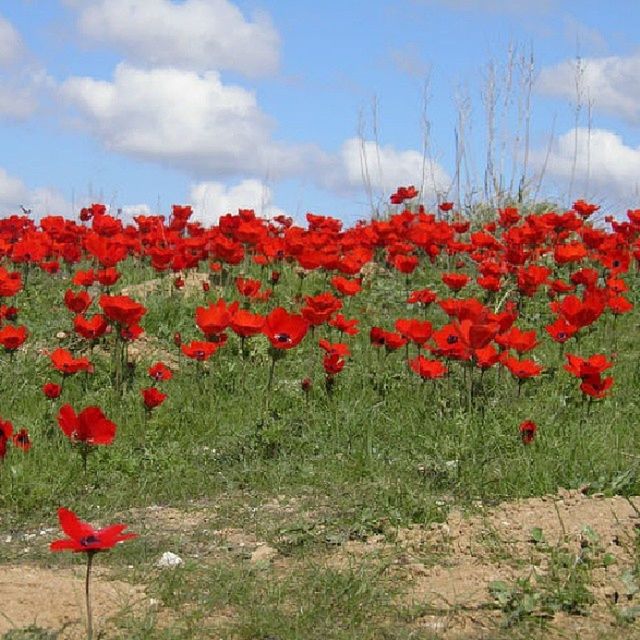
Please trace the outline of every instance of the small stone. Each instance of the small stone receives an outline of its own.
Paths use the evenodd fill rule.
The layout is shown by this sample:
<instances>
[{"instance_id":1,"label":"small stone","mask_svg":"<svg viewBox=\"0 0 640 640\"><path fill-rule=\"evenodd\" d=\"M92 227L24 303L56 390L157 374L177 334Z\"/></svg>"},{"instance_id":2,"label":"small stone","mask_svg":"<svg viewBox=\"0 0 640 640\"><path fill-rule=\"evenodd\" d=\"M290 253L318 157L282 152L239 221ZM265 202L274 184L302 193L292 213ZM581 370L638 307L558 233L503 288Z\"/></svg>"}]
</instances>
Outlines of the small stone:
<instances>
[{"instance_id":1,"label":"small stone","mask_svg":"<svg viewBox=\"0 0 640 640\"><path fill-rule=\"evenodd\" d=\"M168 551L164 552L156 564L157 568L172 568L184 565L184 562L180 556Z\"/></svg>"},{"instance_id":2,"label":"small stone","mask_svg":"<svg viewBox=\"0 0 640 640\"><path fill-rule=\"evenodd\" d=\"M250 562L253 564L259 564L263 563L265 564L271 561L278 553L277 549L274 548L267 545L261 545L256 548L253 552L250 557Z\"/></svg>"}]
</instances>

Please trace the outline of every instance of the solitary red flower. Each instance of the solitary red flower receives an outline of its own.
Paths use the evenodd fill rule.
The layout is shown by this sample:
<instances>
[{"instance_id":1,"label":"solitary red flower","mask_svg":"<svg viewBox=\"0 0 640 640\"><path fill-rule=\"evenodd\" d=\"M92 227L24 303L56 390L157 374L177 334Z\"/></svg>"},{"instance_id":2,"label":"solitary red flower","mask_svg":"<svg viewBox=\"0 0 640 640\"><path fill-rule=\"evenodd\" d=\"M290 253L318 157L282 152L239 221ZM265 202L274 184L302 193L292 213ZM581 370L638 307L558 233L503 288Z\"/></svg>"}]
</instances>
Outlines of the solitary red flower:
<instances>
[{"instance_id":1,"label":"solitary red flower","mask_svg":"<svg viewBox=\"0 0 640 640\"><path fill-rule=\"evenodd\" d=\"M362 288L361 281L358 279L350 279L340 276L334 276L331 280L331 285L340 293L345 296L353 296L360 292Z\"/></svg>"},{"instance_id":2,"label":"solitary red flower","mask_svg":"<svg viewBox=\"0 0 640 640\"><path fill-rule=\"evenodd\" d=\"M85 357L78 358L74 358L72 354L67 350L63 348L58 348L49 356L54 367L64 375L71 375L81 371L86 371L91 372L93 367L89 360Z\"/></svg>"},{"instance_id":3,"label":"solitary red flower","mask_svg":"<svg viewBox=\"0 0 640 640\"><path fill-rule=\"evenodd\" d=\"M532 360L520 360L513 357L507 356L505 351L504 356L500 358L500 362L517 378L521 380L535 377L541 374L544 368Z\"/></svg>"},{"instance_id":4,"label":"solitary red flower","mask_svg":"<svg viewBox=\"0 0 640 640\"><path fill-rule=\"evenodd\" d=\"M186 344L181 344L181 349L184 355L192 359L199 361L206 361L216 352L219 347L218 343L205 341L193 341Z\"/></svg>"},{"instance_id":5,"label":"solitary red flower","mask_svg":"<svg viewBox=\"0 0 640 640\"><path fill-rule=\"evenodd\" d=\"M198 307L196 310L196 324L204 334L208 337L221 333L229 326L232 317L239 307L238 301L227 305L223 299L219 299L216 303L210 303L208 307Z\"/></svg>"},{"instance_id":6,"label":"solitary red flower","mask_svg":"<svg viewBox=\"0 0 640 640\"><path fill-rule=\"evenodd\" d=\"M146 409L150 410L162 404L167 397L167 394L164 394L154 387L150 387L142 389L141 388L141 392Z\"/></svg>"},{"instance_id":7,"label":"solitary red flower","mask_svg":"<svg viewBox=\"0 0 640 640\"><path fill-rule=\"evenodd\" d=\"M173 376L172 372L163 362L158 362L152 366L148 370L148 374L153 380L157 381L165 381L170 380Z\"/></svg>"},{"instance_id":8,"label":"solitary red flower","mask_svg":"<svg viewBox=\"0 0 640 640\"><path fill-rule=\"evenodd\" d=\"M85 290L78 293L73 292L71 289L67 289L64 295L64 304L69 310L76 314L82 314L91 305L91 298Z\"/></svg>"},{"instance_id":9,"label":"solitary red flower","mask_svg":"<svg viewBox=\"0 0 640 640\"><path fill-rule=\"evenodd\" d=\"M530 420L522 422L519 427L520 436L523 444L528 445L532 443L534 439L537 429L536 423Z\"/></svg>"},{"instance_id":10,"label":"solitary red flower","mask_svg":"<svg viewBox=\"0 0 640 640\"><path fill-rule=\"evenodd\" d=\"M417 303L422 305L427 306L434 302L437 298L436 293L428 289L423 289L411 292L407 300L408 304L413 304Z\"/></svg>"},{"instance_id":11,"label":"solitary red flower","mask_svg":"<svg viewBox=\"0 0 640 640\"><path fill-rule=\"evenodd\" d=\"M89 406L77 415L71 405L65 404L60 409L57 420L59 425L63 432L71 441L83 443L90 445L107 445L113 442L116 432L116 425L105 416L100 408L96 406Z\"/></svg>"},{"instance_id":12,"label":"solitary red flower","mask_svg":"<svg viewBox=\"0 0 640 640\"><path fill-rule=\"evenodd\" d=\"M470 276L462 273L444 273L441 278L444 284L452 290L456 292L461 290L470 280Z\"/></svg>"},{"instance_id":13,"label":"solitary red flower","mask_svg":"<svg viewBox=\"0 0 640 640\"><path fill-rule=\"evenodd\" d=\"M61 395L62 389L61 385L52 382L48 382L43 385L42 389L45 396L50 399L56 399Z\"/></svg>"},{"instance_id":14,"label":"solitary red flower","mask_svg":"<svg viewBox=\"0 0 640 640\"><path fill-rule=\"evenodd\" d=\"M419 356L407 362L412 371L413 371L424 379L435 379L444 377L448 371L447 367L439 360L432 360L428 359L423 356Z\"/></svg>"},{"instance_id":15,"label":"solitary red flower","mask_svg":"<svg viewBox=\"0 0 640 640\"><path fill-rule=\"evenodd\" d=\"M100 314L94 314L91 318L87 318L81 315L77 315L74 319L74 328L77 333L87 340L96 340L104 335L109 325L104 315Z\"/></svg>"},{"instance_id":16,"label":"solitary red flower","mask_svg":"<svg viewBox=\"0 0 640 640\"><path fill-rule=\"evenodd\" d=\"M357 335L359 332L357 326L359 323L359 319L347 319L341 314L336 314L330 321L329 319L328 325L337 329L342 333L349 335Z\"/></svg>"},{"instance_id":17,"label":"solitary red flower","mask_svg":"<svg viewBox=\"0 0 640 640\"><path fill-rule=\"evenodd\" d=\"M264 325L265 319L263 315L255 314L243 309L238 309L233 315L231 319L230 326L235 333L242 338L246 338L257 334L261 332Z\"/></svg>"},{"instance_id":18,"label":"solitary red flower","mask_svg":"<svg viewBox=\"0 0 640 640\"><path fill-rule=\"evenodd\" d=\"M50 545L50 551L57 551L70 550L74 552L95 552L104 551L113 547L120 542L134 538L138 535L133 533L122 534L128 526L123 524L111 525L102 529L95 529L89 524L81 520L71 511L62 507L57 510L60 526L68 538L54 541Z\"/></svg>"},{"instance_id":19,"label":"solitary red flower","mask_svg":"<svg viewBox=\"0 0 640 640\"><path fill-rule=\"evenodd\" d=\"M124 326L136 325L147 311L143 305L124 295L119 296L101 295L99 303L108 319Z\"/></svg>"},{"instance_id":20,"label":"solitary red flower","mask_svg":"<svg viewBox=\"0 0 640 640\"><path fill-rule=\"evenodd\" d=\"M323 366L325 371L328 376L332 376L336 375L342 371L345 365L345 361L338 353L334 352L330 352L325 355L323 359Z\"/></svg>"},{"instance_id":21,"label":"solitary red flower","mask_svg":"<svg viewBox=\"0 0 640 640\"><path fill-rule=\"evenodd\" d=\"M299 344L307 333L309 326L308 322L300 315L288 313L284 308L278 307L269 313L265 320L262 332L268 339L273 347L277 349L289 349L293 348Z\"/></svg>"},{"instance_id":22,"label":"solitary red flower","mask_svg":"<svg viewBox=\"0 0 640 640\"><path fill-rule=\"evenodd\" d=\"M23 428L12 436L13 445L17 447L22 449L25 453L29 451L32 445L29 435L28 431Z\"/></svg>"},{"instance_id":23,"label":"solitary red flower","mask_svg":"<svg viewBox=\"0 0 640 640\"><path fill-rule=\"evenodd\" d=\"M24 342L27 336L27 332L26 327L23 326L15 327L11 325L7 325L0 330L0 344L4 347L5 351L10 352L16 351Z\"/></svg>"}]
</instances>

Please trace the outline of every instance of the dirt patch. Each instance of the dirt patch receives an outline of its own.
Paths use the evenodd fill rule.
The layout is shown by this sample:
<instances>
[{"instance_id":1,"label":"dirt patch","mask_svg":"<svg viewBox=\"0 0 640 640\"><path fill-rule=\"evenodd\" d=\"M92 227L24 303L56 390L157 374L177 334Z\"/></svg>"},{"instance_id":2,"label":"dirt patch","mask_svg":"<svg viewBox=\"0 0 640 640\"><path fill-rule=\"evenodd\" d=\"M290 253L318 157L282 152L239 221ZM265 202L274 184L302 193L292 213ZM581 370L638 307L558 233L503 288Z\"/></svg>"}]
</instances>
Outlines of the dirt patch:
<instances>
[{"instance_id":1,"label":"dirt patch","mask_svg":"<svg viewBox=\"0 0 640 640\"><path fill-rule=\"evenodd\" d=\"M203 295L203 283L210 283L209 273L199 272L190 272L186 274L171 274L164 278L156 278L137 284L128 285L122 288L121 294L129 296L139 301L144 302L149 294L153 294L161 290L169 294L181 295L189 297L195 295ZM175 279L181 277L185 284L180 289L176 289L174 285Z\"/></svg>"},{"instance_id":2,"label":"dirt patch","mask_svg":"<svg viewBox=\"0 0 640 640\"><path fill-rule=\"evenodd\" d=\"M399 529L394 535L374 536L365 541L349 541L337 547L327 559L328 565L339 569L357 562L390 562L390 578L402 587L397 603L413 611L415 625L437 637L449 639L494 637L507 622L528 624L534 628L544 628L543 638L588 638L616 637L623 619L631 623L623 628L625 637L640 637L640 626L634 622L640 615L640 581L634 578L640 540L640 498L587 496L580 492L561 490L558 495L515 501L488 508L478 505L470 511L452 510L446 522ZM503 584L502 601L497 600L496 584Z\"/></svg>"},{"instance_id":3,"label":"dirt patch","mask_svg":"<svg viewBox=\"0 0 640 640\"><path fill-rule=\"evenodd\" d=\"M0 572L0 636L13 629L22 629L31 626L60 631L59 639L72 640L86 637L84 598L84 567L47 569L24 565L20 566L3 566ZM97 570L91 579L94 624L96 631L109 628L111 620L125 612L135 613L145 611L151 604L143 588L120 581L109 580L104 572Z\"/></svg>"}]
</instances>

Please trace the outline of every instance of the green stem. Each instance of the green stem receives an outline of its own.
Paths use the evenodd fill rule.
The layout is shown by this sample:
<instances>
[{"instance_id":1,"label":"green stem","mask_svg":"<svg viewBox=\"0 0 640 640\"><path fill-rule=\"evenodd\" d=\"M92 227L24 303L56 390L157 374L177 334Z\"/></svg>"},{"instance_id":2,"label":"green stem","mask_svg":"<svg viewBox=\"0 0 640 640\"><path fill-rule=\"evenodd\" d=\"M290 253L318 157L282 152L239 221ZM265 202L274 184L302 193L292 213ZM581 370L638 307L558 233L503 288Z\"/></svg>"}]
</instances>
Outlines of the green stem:
<instances>
[{"instance_id":1,"label":"green stem","mask_svg":"<svg viewBox=\"0 0 640 640\"><path fill-rule=\"evenodd\" d=\"M93 636L93 625L91 604L90 595L90 577L93 559L96 551L91 551L87 552L87 568L85 582L85 593L87 617L87 640L92 640Z\"/></svg>"}]
</instances>

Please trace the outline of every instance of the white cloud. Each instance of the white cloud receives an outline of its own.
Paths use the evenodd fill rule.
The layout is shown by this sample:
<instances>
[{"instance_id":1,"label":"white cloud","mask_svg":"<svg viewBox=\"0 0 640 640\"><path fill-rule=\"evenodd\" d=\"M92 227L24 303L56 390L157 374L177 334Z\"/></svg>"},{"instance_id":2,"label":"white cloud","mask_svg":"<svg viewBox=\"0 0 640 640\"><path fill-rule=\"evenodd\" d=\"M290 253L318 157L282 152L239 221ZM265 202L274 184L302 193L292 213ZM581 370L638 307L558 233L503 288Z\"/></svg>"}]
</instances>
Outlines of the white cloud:
<instances>
[{"instance_id":1,"label":"white cloud","mask_svg":"<svg viewBox=\"0 0 640 640\"><path fill-rule=\"evenodd\" d=\"M31 210L34 217L38 219L45 215L52 214L70 216L72 212L70 204L57 190L46 187L30 189L20 179L10 175L4 169L0 167L0 217L22 213L21 206Z\"/></svg>"},{"instance_id":2,"label":"white cloud","mask_svg":"<svg viewBox=\"0 0 640 640\"><path fill-rule=\"evenodd\" d=\"M436 162L423 158L423 154L415 150L397 150L391 146L380 146L374 141L363 141L358 138L350 138L343 144L335 170L325 181L328 187L338 190L347 190L352 191L364 188L369 181L372 190L380 192L385 199L400 186L414 185L418 187L424 183L424 197L434 197L437 193L446 192L450 185L450 179L445 170Z\"/></svg>"},{"instance_id":3,"label":"white cloud","mask_svg":"<svg viewBox=\"0 0 640 640\"><path fill-rule=\"evenodd\" d=\"M252 76L273 72L278 67L279 37L267 15L258 13L248 22L237 7L227 0L188 0L178 3L167 0L96 0L74 4L80 4L79 29L89 42L111 44L122 50L128 60L144 65L173 67L202 71L228 69Z\"/></svg>"},{"instance_id":4,"label":"white cloud","mask_svg":"<svg viewBox=\"0 0 640 640\"><path fill-rule=\"evenodd\" d=\"M122 63L115 69L113 82L84 77L72 77L59 87L63 99L78 111L83 121L108 149L142 159L158 162L202 176L213 173L226 176L237 174L270 175L274 177L299 173L302 165L321 161L322 153L312 145L284 145L271 140L272 120L261 111L253 93L241 87L223 84L217 72L196 73L169 68L145 70Z\"/></svg>"},{"instance_id":5,"label":"white cloud","mask_svg":"<svg viewBox=\"0 0 640 640\"><path fill-rule=\"evenodd\" d=\"M574 155L576 158L574 196L588 198L622 208L640 206L640 147L632 147L625 145L620 135L608 130L577 128L577 154L574 153L576 129L572 129L559 137L552 148L547 161L545 176L557 182L566 193L569 186L573 169ZM545 161L546 153L538 149L533 155L534 164L540 169Z\"/></svg>"},{"instance_id":6,"label":"white cloud","mask_svg":"<svg viewBox=\"0 0 640 640\"><path fill-rule=\"evenodd\" d=\"M24 48L22 40L17 31L10 22L0 15L0 66L6 66L14 63L23 56Z\"/></svg>"},{"instance_id":7,"label":"white cloud","mask_svg":"<svg viewBox=\"0 0 640 640\"><path fill-rule=\"evenodd\" d=\"M589 97L593 102L593 107L620 116L633 123L640 122L640 54L627 57L614 56L595 58L582 58L580 62L582 73L580 81L584 91L584 101ZM535 87L542 93L566 98L576 101L576 60L560 63L542 70Z\"/></svg>"},{"instance_id":8,"label":"white cloud","mask_svg":"<svg viewBox=\"0 0 640 640\"><path fill-rule=\"evenodd\" d=\"M212 181L193 184L190 191L189 199L194 209L194 219L199 220L208 225L215 224L221 215L228 213L236 214L239 209L254 209L257 215L264 217L271 217L285 212L273 205L273 194L272 189L261 181L253 179L248 179L229 187L221 183Z\"/></svg>"}]
</instances>

